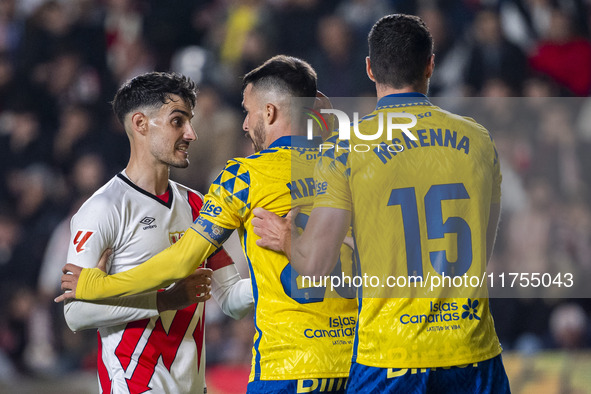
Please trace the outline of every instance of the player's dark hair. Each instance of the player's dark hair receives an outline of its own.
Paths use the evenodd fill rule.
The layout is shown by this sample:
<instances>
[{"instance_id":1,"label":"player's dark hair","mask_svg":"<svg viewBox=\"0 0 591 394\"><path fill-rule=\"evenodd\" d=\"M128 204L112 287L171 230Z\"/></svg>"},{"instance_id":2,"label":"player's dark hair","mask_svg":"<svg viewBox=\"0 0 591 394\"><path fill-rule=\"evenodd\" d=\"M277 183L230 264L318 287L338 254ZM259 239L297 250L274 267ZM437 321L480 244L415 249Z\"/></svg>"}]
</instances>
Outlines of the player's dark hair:
<instances>
[{"instance_id":1,"label":"player's dark hair","mask_svg":"<svg viewBox=\"0 0 591 394\"><path fill-rule=\"evenodd\" d=\"M425 23L417 16L401 14L386 15L374 24L368 36L369 54L372 72L377 83L399 89L408 86L414 86L421 81L433 51L433 39Z\"/></svg>"},{"instance_id":2,"label":"player's dark hair","mask_svg":"<svg viewBox=\"0 0 591 394\"><path fill-rule=\"evenodd\" d=\"M167 103L171 100L171 95L177 95L183 100L188 103L194 108L196 99L196 85L190 78L176 73L150 72L135 77L122 85L116 94L112 102L113 110L119 120L123 125L126 114L143 107L159 107Z\"/></svg>"},{"instance_id":3,"label":"player's dark hair","mask_svg":"<svg viewBox=\"0 0 591 394\"><path fill-rule=\"evenodd\" d=\"M315 97L317 90L317 75L313 68L305 61L295 57L281 55L277 55L268 60L258 67L246 74L243 78L242 92L248 84L252 84L254 88L270 89L271 88L280 90L294 97Z\"/></svg>"}]
</instances>

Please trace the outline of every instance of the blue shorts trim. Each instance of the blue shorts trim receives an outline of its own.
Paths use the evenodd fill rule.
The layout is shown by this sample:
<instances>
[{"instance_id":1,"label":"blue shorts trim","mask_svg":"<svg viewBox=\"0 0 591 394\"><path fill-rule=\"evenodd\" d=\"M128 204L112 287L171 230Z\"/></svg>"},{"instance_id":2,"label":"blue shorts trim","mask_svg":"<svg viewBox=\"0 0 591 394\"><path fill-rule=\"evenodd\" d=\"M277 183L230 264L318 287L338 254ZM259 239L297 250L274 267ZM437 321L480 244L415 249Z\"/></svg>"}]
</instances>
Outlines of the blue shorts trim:
<instances>
[{"instance_id":1,"label":"blue shorts trim","mask_svg":"<svg viewBox=\"0 0 591 394\"><path fill-rule=\"evenodd\" d=\"M371 367L356 363L352 363L347 390L347 393L414 393L418 394L422 393L487 394L501 394L510 393L509 382L502 361L501 354L491 359L467 365L442 368L410 369L383 368Z\"/></svg>"},{"instance_id":2,"label":"blue shorts trim","mask_svg":"<svg viewBox=\"0 0 591 394\"><path fill-rule=\"evenodd\" d=\"M343 394L346 392L347 378L319 378L315 379L286 380L274 381L268 381L260 380L250 382L247 387L247 394L261 394L265 393L282 394L307 393L320 393Z\"/></svg>"}]
</instances>

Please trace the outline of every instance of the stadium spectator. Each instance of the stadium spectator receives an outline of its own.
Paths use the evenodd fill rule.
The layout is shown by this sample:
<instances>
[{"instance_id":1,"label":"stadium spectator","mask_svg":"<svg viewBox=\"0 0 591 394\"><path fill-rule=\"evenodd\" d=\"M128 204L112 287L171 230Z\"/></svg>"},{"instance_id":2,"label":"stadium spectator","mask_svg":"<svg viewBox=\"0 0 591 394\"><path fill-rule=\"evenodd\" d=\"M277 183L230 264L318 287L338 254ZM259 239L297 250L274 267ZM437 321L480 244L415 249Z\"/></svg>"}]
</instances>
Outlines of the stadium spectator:
<instances>
[{"instance_id":1,"label":"stadium spectator","mask_svg":"<svg viewBox=\"0 0 591 394\"><path fill-rule=\"evenodd\" d=\"M465 73L465 83L467 90L467 95L480 95L488 79L499 79L506 83L514 92L512 96L520 92L521 85L526 75L526 57L519 47L508 41L502 32L498 16L493 10L485 9L477 14L472 30L474 39L469 48L469 53Z\"/></svg>"},{"instance_id":2,"label":"stadium spectator","mask_svg":"<svg viewBox=\"0 0 591 394\"><path fill-rule=\"evenodd\" d=\"M551 21L549 30L543 40L537 44L530 56L529 60L531 68L535 71L548 75L563 87L576 96L588 96L591 91L591 44L588 38L578 34L574 28L572 19L565 13L559 10L554 10L551 15Z\"/></svg>"},{"instance_id":3,"label":"stadium spectator","mask_svg":"<svg viewBox=\"0 0 591 394\"><path fill-rule=\"evenodd\" d=\"M350 27L342 17L336 16L328 16L323 18L318 23L317 36L318 48L311 55L312 62L317 70L319 83L319 89L331 97L363 96L372 90L364 74L364 68L363 57L359 52L360 45L353 34Z\"/></svg>"}]
</instances>

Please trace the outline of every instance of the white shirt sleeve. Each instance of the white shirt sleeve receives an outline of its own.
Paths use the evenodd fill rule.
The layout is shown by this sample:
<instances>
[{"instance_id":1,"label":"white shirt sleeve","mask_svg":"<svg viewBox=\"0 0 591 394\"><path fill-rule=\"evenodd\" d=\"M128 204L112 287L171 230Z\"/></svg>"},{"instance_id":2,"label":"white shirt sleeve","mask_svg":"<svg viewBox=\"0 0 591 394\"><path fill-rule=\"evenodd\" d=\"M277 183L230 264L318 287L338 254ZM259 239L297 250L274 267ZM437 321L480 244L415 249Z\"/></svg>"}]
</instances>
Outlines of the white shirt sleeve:
<instances>
[{"instance_id":1,"label":"white shirt sleeve","mask_svg":"<svg viewBox=\"0 0 591 394\"><path fill-rule=\"evenodd\" d=\"M254 309L254 301L250 279L241 279L234 263L229 265L221 268L214 271L212 277L212 295L224 313L229 316L235 319L241 319Z\"/></svg>"},{"instance_id":2,"label":"white shirt sleeve","mask_svg":"<svg viewBox=\"0 0 591 394\"><path fill-rule=\"evenodd\" d=\"M91 302L74 300L66 303L64 307L64 315L69 328L74 332L79 330L124 324L129 322L153 317L159 315L156 302L157 292L142 294L134 296L108 299L95 302Z\"/></svg>"},{"instance_id":3,"label":"white shirt sleeve","mask_svg":"<svg viewBox=\"0 0 591 394\"><path fill-rule=\"evenodd\" d=\"M86 202L73 217L70 224L71 235L68 250L68 262L86 268L92 268L96 266L103 251L108 248L114 248L120 224L116 208L113 203L108 197L99 195ZM115 298L94 302L89 302L74 300L66 303L64 307L65 320L72 331L115 325L152 317L158 315L156 298L158 293L154 292L126 298ZM111 260L107 265L107 272L110 268Z\"/></svg>"}]
</instances>

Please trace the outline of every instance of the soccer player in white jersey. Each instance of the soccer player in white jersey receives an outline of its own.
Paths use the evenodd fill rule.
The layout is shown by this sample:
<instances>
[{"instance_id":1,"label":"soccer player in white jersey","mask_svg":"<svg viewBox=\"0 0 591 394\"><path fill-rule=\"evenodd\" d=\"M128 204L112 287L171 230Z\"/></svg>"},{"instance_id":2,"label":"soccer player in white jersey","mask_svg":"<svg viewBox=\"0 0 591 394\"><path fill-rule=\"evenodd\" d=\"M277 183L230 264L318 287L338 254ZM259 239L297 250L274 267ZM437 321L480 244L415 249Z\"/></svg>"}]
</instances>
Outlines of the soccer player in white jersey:
<instances>
[{"instance_id":1,"label":"soccer player in white jersey","mask_svg":"<svg viewBox=\"0 0 591 394\"><path fill-rule=\"evenodd\" d=\"M196 96L195 85L189 78L175 74L153 72L135 77L120 88L113 101L113 109L130 139L131 153L127 167L96 192L80 209L72 219L68 260L84 267L93 267L105 249L112 249L112 257L105 270L112 274L128 270L170 246L180 238L198 216L204 199L200 194L169 179L169 167L186 168L189 163L187 148L197 137L191 123ZM252 289L247 278L242 281L231 259L221 247L189 277L174 284L164 291L146 293L126 298L114 298L99 302L71 301L65 305L65 319L73 331L89 328L98 328L98 376L102 393L205 393L204 301L209 298L210 283L213 296L226 314L238 319L246 315L253 307Z\"/></svg>"}]
</instances>

